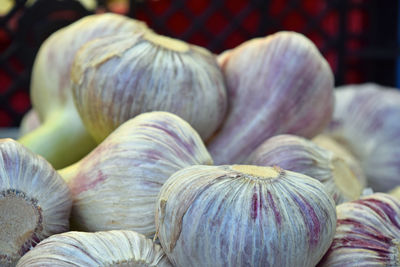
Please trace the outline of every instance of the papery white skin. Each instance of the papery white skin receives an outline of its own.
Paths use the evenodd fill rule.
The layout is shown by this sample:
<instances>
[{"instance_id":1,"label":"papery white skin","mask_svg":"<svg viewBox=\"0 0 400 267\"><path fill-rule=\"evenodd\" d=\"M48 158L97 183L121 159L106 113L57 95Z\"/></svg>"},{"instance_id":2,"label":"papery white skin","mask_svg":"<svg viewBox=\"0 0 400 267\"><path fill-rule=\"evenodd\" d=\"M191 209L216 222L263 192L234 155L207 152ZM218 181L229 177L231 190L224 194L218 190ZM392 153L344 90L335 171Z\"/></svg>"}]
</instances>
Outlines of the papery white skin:
<instances>
[{"instance_id":1,"label":"papery white skin","mask_svg":"<svg viewBox=\"0 0 400 267\"><path fill-rule=\"evenodd\" d=\"M155 233L154 212L154 207L160 188L170 175L182 168L197 164L212 164L212 160L197 132L186 122L174 114L166 112L151 112L139 115L121 125L87 156L77 163L60 171L61 175L66 179L72 191L74 200L72 212L72 217L78 228L87 231L94 231L118 229L127 229L136 231L151 237Z\"/></svg>"},{"instance_id":2,"label":"papery white skin","mask_svg":"<svg viewBox=\"0 0 400 267\"><path fill-rule=\"evenodd\" d=\"M121 15L110 13L104 13L85 17L53 33L40 47L33 66L30 89L32 105L37 112L42 123L37 129L22 137L19 141L36 153L43 156L56 168L64 167L75 162L88 153L96 145L92 138L85 129L73 102L70 77L71 67L75 53L85 43L96 38L121 33L130 33L148 30L145 24Z\"/></svg>"},{"instance_id":3,"label":"papery white skin","mask_svg":"<svg viewBox=\"0 0 400 267\"><path fill-rule=\"evenodd\" d=\"M10 207L0 206L0 236L10 235L14 240L0 240L0 248L2 248L0 260L0 265L14 264L19 257L38 242L51 235L69 230L69 219L72 202L71 194L67 185L50 164L43 158L30 151L12 139L0 139L0 200L4 199L5 195L14 194L16 199L28 199L34 204L37 211L41 216L41 222L36 222L36 228L34 232L29 232L31 229L23 229L22 225L33 218L24 217L18 218L9 217L11 212ZM4 258L4 253L8 253L10 249L15 249L11 259ZM21 232L17 233L13 233L12 229L16 230L22 227ZM28 232L22 232L24 230Z\"/></svg>"},{"instance_id":4,"label":"papery white skin","mask_svg":"<svg viewBox=\"0 0 400 267\"><path fill-rule=\"evenodd\" d=\"M302 174L281 170L278 178L265 178L248 175L232 169L236 166L194 166L183 169L173 174L162 187L157 203L156 221L157 235L164 250L174 266L225 266L314 266L322 257L331 243L336 225L335 203L324 189L322 184L316 180Z\"/></svg>"},{"instance_id":5,"label":"papery white skin","mask_svg":"<svg viewBox=\"0 0 400 267\"><path fill-rule=\"evenodd\" d=\"M128 35L113 36L95 40L82 47L75 58L72 70L73 92L75 103L85 125L94 138L99 142L123 122L141 113L155 110L162 111L167 111L178 115L189 123L201 136L205 140L213 134L224 118L227 106L226 91L223 75L213 55L205 49L176 40L146 32Z\"/></svg>"},{"instance_id":6,"label":"papery white skin","mask_svg":"<svg viewBox=\"0 0 400 267\"><path fill-rule=\"evenodd\" d=\"M160 246L144 236L133 231L123 230L115 230L111 231L103 231L94 233L90 233L73 231L52 236L43 241L27 254L18 262L17 266L126 266L149 267L172 267L172 266Z\"/></svg>"},{"instance_id":7,"label":"papery white skin","mask_svg":"<svg viewBox=\"0 0 400 267\"><path fill-rule=\"evenodd\" d=\"M335 106L334 117L326 133L345 145L360 162L368 181L368 185L376 191L387 191L400 184L400 106L400 91L393 88L384 87L371 83L359 85L352 85L340 87L335 90L336 104Z\"/></svg>"},{"instance_id":8,"label":"papery white skin","mask_svg":"<svg viewBox=\"0 0 400 267\"><path fill-rule=\"evenodd\" d=\"M330 136L324 134L320 134L311 139L312 141L322 148L332 151L346 162L363 187L366 187L367 183L367 179L361 166L360 163L343 144L340 143Z\"/></svg>"},{"instance_id":9,"label":"papery white skin","mask_svg":"<svg viewBox=\"0 0 400 267\"><path fill-rule=\"evenodd\" d=\"M293 32L280 32L263 38L253 39L219 56L218 60L225 76L228 93L229 108L225 122L207 146L216 164L237 164L243 162L255 148L268 138L278 134L288 133L310 138L321 132L331 119L333 107L333 91L334 81L333 74L327 62L312 42L303 35Z\"/></svg>"},{"instance_id":10,"label":"papery white skin","mask_svg":"<svg viewBox=\"0 0 400 267\"><path fill-rule=\"evenodd\" d=\"M337 204L352 200L358 199L362 192L362 186L352 172L350 168L340 156L319 146L310 140L299 136L282 134L270 138L263 142L249 157L245 164L261 166L278 166L284 169L301 173L320 181L325 187L326 191L330 194ZM339 175L342 177L337 177Z\"/></svg>"},{"instance_id":11,"label":"papery white skin","mask_svg":"<svg viewBox=\"0 0 400 267\"><path fill-rule=\"evenodd\" d=\"M400 246L400 201L391 196L383 193L376 193L356 201L344 203L337 206L337 227L335 236L331 246L324 258L318 265L320 267L326 267L381 266L400 266L399 250Z\"/></svg>"}]
</instances>

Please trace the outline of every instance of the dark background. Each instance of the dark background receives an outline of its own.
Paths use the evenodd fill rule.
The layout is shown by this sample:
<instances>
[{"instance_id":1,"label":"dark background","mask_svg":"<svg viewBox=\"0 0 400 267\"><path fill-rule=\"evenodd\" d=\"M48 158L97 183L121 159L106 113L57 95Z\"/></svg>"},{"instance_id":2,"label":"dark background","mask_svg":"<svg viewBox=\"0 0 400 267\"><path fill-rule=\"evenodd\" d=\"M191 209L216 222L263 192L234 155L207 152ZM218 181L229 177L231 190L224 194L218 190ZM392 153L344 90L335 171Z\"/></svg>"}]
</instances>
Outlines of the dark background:
<instances>
[{"instance_id":1,"label":"dark background","mask_svg":"<svg viewBox=\"0 0 400 267\"><path fill-rule=\"evenodd\" d=\"M392 0L234 0L165 0L97 1L99 7L95 10L87 10L76 0L38 0L28 7L25 0L15 0L14 6L6 13L0 16L0 127L17 127L22 117L30 108L29 89L30 73L34 58L41 43L54 31L73 22L86 15L107 11L119 13L143 20L158 33L181 39L191 43L203 46L216 53L232 48L249 39L273 33L280 30L291 30L303 33L314 42L328 61L334 72L336 85L354 83L375 82L387 86L400 87L397 65L399 56L398 27L399 2Z\"/></svg>"}]
</instances>

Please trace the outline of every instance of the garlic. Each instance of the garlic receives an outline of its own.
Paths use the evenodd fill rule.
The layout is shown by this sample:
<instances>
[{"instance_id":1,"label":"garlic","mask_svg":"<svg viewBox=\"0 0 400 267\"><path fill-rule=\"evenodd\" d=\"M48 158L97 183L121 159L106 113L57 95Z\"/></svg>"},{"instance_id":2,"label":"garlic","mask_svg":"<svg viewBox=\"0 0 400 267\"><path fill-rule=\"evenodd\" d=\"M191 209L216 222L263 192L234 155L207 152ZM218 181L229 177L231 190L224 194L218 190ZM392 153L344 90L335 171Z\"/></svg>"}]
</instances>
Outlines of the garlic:
<instances>
[{"instance_id":1,"label":"garlic","mask_svg":"<svg viewBox=\"0 0 400 267\"><path fill-rule=\"evenodd\" d=\"M376 193L370 196L365 197L360 200L344 203L337 206L337 224L336 233L331 246L321 262L317 266L324 267L382 266L400 266L400 202L396 199L387 194L381 193Z\"/></svg>"},{"instance_id":2,"label":"garlic","mask_svg":"<svg viewBox=\"0 0 400 267\"><path fill-rule=\"evenodd\" d=\"M36 110L32 109L30 109L23 117L20 124L18 132L19 137L20 136L22 136L32 131L38 127L39 127L41 123L40 120L39 116Z\"/></svg>"},{"instance_id":3,"label":"garlic","mask_svg":"<svg viewBox=\"0 0 400 267\"><path fill-rule=\"evenodd\" d=\"M177 116L167 112L151 112L139 115L121 125L88 155L78 162L60 171L61 176L66 180L72 191L74 201L72 211L72 219L78 230L93 231L123 229L133 230L149 236L155 235L154 208L160 188L170 175L182 168L197 164L212 164L212 160L197 132L186 122Z\"/></svg>"},{"instance_id":4,"label":"garlic","mask_svg":"<svg viewBox=\"0 0 400 267\"><path fill-rule=\"evenodd\" d=\"M326 192L322 184L316 180L301 174L277 168L245 165L204 166L198 165L185 168L173 174L162 187L157 201L156 220L157 235L166 254L174 266L225 266L314 266L322 257L330 245L335 232L336 222L335 202Z\"/></svg>"},{"instance_id":5,"label":"garlic","mask_svg":"<svg viewBox=\"0 0 400 267\"><path fill-rule=\"evenodd\" d=\"M91 233L73 231L51 236L40 243L23 257L22 257L16 266L113 266L172 267L172 266L159 245L155 244L144 236L133 231L121 230L116 230Z\"/></svg>"},{"instance_id":6,"label":"garlic","mask_svg":"<svg viewBox=\"0 0 400 267\"><path fill-rule=\"evenodd\" d=\"M327 133L347 148L359 161L368 180L368 185L372 187L375 191L387 191L400 184L400 159L399 155L400 147L400 92L393 88L383 87L376 84L369 83L360 85L351 85L340 87L335 90L336 103L333 120L328 128Z\"/></svg>"},{"instance_id":7,"label":"garlic","mask_svg":"<svg viewBox=\"0 0 400 267\"><path fill-rule=\"evenodd\" d=\"M13 266L20 257L39 242L50 235L67 231L69 227L69 218L72 202L71 195L67 186L58 174L47 161L28 150L12 139L0 139L0 266Z\"/></svg>"},{"instance_id":8,"label":"garlic","mask_svg":"<svg viewBox=\"0 0 400 267\"><path fill-rule=\"evenodd\" d=\"M325 134L320 134L311 139L312 141L320 147L331 151L338 156L343 159L350 168L353 173L357 178L363 188L365 188L367 184L367 180L361 166L359 161L355 158L347 148L331 137Z\"/></svg>"},{"instance_id":9,"label":"garlic","mask_svg":"<svg viewBox=\"0 0 400 267\"><path fill-rule=\"evenodd\" d=\"M262 166L278 166L284 169L301 173L318 180L324 185L326 190L333 198L336 204L339 204L348 201L358 199L362 193L363 187L346 162L340 155L320 147L310 140L294 135L283 134L272 137L263 142L249 157L246 162L248 164Z\"/></svg>"},{"instance_id":10,"label":"garlic","mask_svg":"<svg viewBox=\"0 0 400 267\"><path fill-rule=\"evenodd\" d=\"M212 135L224 118L227 103L225 86L223 76L213 55L205 49L147 31L142 33L106 37L92 41L80 49L75 58L72 70L73 92L75 103L85 126L95 139L100 142L120 124L140 113L157 110L171 112L186 120L200 135L205 140Z\"/></svg>"},{"instance_id":11,"label":"garlic","mask_svg":"<svg viewBox=\"0 0 400 267\"><path fill-rule=\"evenodd\" d=\"M42 45L35 59L32 72L31 87L31 99L33 108L38 112L42 125L35 130L20 138L19 141L34 152L43 156L57 169L64 167L77 161L95 147L96 143L85 129L73 103L70 76L72 61L77 50L88 41L103 36L112 35L123 32L130 33L147 30L146 26L142 23L117 14L107 13L84 17L72 24L53 33Z\"/></svg>"},{"instance_id":12,"label":"garlic","mask_svg":"<svg viewBox=\"0 0 400 267\"><path fill-rule=\"evenodd\" d=\"M321 55L313 43L303 35L292 32L280 32L263 38L258 38L248 41L228 52L219 56L218 60L225 76L228 93L229 108L226 120L219 131L208 143L208 148L216 164L235 164L243 162L253 150L269 137L283 133L293 134L310 138L321 132L331 119L333 107L333 89L334 81L332 72L327 62Z\"/></svg>"}]
</instances>

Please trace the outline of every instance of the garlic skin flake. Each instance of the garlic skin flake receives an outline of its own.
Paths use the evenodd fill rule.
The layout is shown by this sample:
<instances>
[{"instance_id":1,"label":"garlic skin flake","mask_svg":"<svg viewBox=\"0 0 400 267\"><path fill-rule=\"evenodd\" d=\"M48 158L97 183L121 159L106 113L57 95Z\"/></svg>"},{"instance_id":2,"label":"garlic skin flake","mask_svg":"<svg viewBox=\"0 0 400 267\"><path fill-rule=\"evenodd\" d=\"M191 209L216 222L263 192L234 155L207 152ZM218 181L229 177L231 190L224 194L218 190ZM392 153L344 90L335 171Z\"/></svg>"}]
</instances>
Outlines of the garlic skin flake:
<instances>
[{"instance_id":1,"label":"garlic skin flake","mask_svg":"<svg viewBox=\"0 0 400 267\"><path fill-rule=\"evenodd\" d=\"M223 76L214 56L206 49L148 31L143 33L107 37L95 40L82 47L75 57L72 69L72 77L74 101L85 126L97 142L101 141L118 126L127 120L143 112L156 111L166 111L176 114L186 121L199 133L203 140L208 139L218 128L224 118L227 105L226 90Z\"/></svg>"},{"instance_id":2,"label":"garlic skin flake","mask_svg":"<svg viewBox=\"0 0 400 267\"><path fill-rule=\"evenodd\" d=\"M329 135L345 146L360 162L368 181L368 185L375 191L385 192L400 184L400 116L400 93L397 89L380 86L376 84L368 83L367 84L343 86L337 88L335 91L336 102L333 119L326 132Z\"/></svg>"},{"instance_id":3,"label":"garlic skin flake","mask_svg":"<svg viewBox=\"0 0 400 267\"><path fill-rule=\"evenodd\" d=\"M72 204L72 198L68 186L48 162L43 158L30 151L14 140L10 139L0 139L0 266L15 266L16 261L30 249L42 240L51 235L63 232L68 231L69 227L69 217Z\"/></svg>"},{"instance_id":4,"label":"garlic skin flake","mask_svg":"<svg viewBox=\"0 0 400 267\"><path fill-rule=\"evenodd\" d=\"M55 32L43 42L36 56L32 71L30 90L32 105L37 112L42 123L41 126L21 137L19 141L34 152L44 157L57 169L70 165L80 159L88 153L97 145L85 128L73 102L71 83L71 67L75 54L82 45L94 39L119 33L130 33L149 30L144 23L121 15L110 13L104 13L87 16Z\"/></svg>"},{"instance_id":5,"label":"garlic skin flake","mask_svg":"<svg viewBox=\"0 0 400 267\"><path fill-rule=\"evenodd\" d=\"M137 116L121 125L87 156L77 163L59 171L70 187L73 195L72 219L78 230L94 231L124 229L133 230L150 237L155 233L154 209L158 194L161 187L171 174L185 167L200 164L208 165L213 163L211 158L197 132L185 121L172 113L164 112L148 112Z\"/></svg>"},{"instance_id":6,"label":"garlic skin flake","mask_svg":"<svg viewBox=\"0 0 400 267\"><path fill-rule=\"evenodd\" d=\"M337 206L337 227L335 236L331 246L321 262L317 265L321 267L385 266L399 266L400 264L400 201L389 195L384 193L376 193L359 200L345 203Z\"/></svg>"},{"instance_id":7,"label":"garlic skin flake","mask_svg":"<svg viewBox=\"0 0 400 267\"><path fill-rule=\"evenodd\" d=\"M250 153L269 137L280 134L292 134L310 138L320 133L327 125L332 118L334 96L333 95L334 79L332 71L326 61L312 42L302 34L282 31L263 38L252 39L233 49L225 52L217 58L223 71L228 92L228 108L227 116L222 126L212 139L207 142L207 146L216 164L240 164L248 157Z\"/></svg>"},{"instance_id":8,"label":"garlic skin flake","mask_svg":"<svg viewBox=\"0 0 400 267\"><path fill-rule=\"evenodd\" d=\"M324 185L326 190L333 198L336 204L358 199L362 193L363 187L354 174L349 166L343 158L336 154L319 146L310 140L305 138L293 135L284 134L271 137L264 142L251 154L246 162L248 164L260 166L278 166L284 169L304 174L318 180Z\"/></svg>"},{"instance_id":9,"label":"garlic skin flake","mask_svg":"<svg viewBox=\"0 0 400 267\"><path fill-rule=\"evenodd\" d=\"M17 266L117 266L156 267L172 267L168 259L160 246L144 236L133 231L121 230L114 230L112 231L104 231L93 233L81 232L73 231L51 236L37 245L34 249L29 252L18 262Z\"/></svg>"},{"instance_id":10,"label":"garlic skin flake","mask_svg":"<svg viewBox=\"0 0 400 267\"><path fill-rule=\"evenodd\" d=\"M162 187L157 201L156 221L157 235L166 254L174 266L225 266L315 266L327 250L332 240L336 225L336 214L334 201L326 192L320 182L307 176L278 168L245 165L203 166L198 165L185 168L173 174Z\"/></svg>"}]
</instances>

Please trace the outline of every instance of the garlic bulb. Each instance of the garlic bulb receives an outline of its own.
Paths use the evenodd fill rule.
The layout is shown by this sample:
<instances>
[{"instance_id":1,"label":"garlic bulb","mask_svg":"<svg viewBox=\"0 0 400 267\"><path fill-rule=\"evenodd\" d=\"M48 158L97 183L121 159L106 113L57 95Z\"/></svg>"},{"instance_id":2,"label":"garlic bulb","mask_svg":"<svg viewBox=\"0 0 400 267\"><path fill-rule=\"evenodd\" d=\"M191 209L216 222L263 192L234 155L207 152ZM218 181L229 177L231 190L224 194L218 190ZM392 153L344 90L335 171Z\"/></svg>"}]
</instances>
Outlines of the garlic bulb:
<instances>
[{"instance_id":1,"label":"garlic bulb","mask_svg":"<svg viewBox=\"0 0 400 267\"><path fill-rule=\"evenodd\" d=\"M351 85L340 87L335 90L336 104L335 106L334 117L328 129L327 133L339 142L343 144L360 162L368 181L368 185L372 187L375 191L387 191L400 184L400 152L400 92L392 88L384 87L374 84L369 83L360 85Z\"/></svg>"},{"instance_id":2,"label":"garlic bulb","mask_svg":"<svg viewBox=\"0 0 400 267\"><path fill-rule=\"evenodd\" d=\"M69 218L72 201L70 192L66 184L47 161L28 150L12 139L0 139L0 266L14 266L17 260L25 253L43 239L51 235L69 230Z\"/></svg>"},{"instance_id":3,"label":"garlic bulb","mask_svg":"<svg viewBox=\"0 0 400 267\"><path fill-rule=\"evenodd\" d=\"M133 231L121 230L115 230L92 233L80 232L73 231L51 236L40 243L32 250L19 260L17 266L109 266L116 266L171 267L172 266L159 245L155 244L144 236Z\"/></svg>"},{"instance_id":4,"label":"garlic bulb","mask_svg":"<svg viewBox=\"0 0 400 267\"><path fill-rule=\"evenodd\" d=\"M174 266L225 266L314 266L322 257L330 245L335 231L336 223L335 202L325 191L322 184L316 180L301 174L277 168L245 165L204 166L198 165L185 168L173 174L162 187L157 202L156 221L157 235L164 250Z\"/></svg>"},{"instance_id":5,"label":"garlic bulb","mask_svg":"<svg viewBox=\"0 0 400 267\"><path fill-rule=\"evenodd\" d=\"M197 164L212 164L212 160L197 132L186 122L177 116L167 112L151 112L139 115L121 125L88 155L78 162L60 171L61 176L66 180L72 191L74 201L72 211L72 220L79 230L92 231L124 229L134 230L150 237L155 233L154 208L160 188L170 175L182 168Z\"/></svg>"},{"instance_id":6,"label":"garlic bulb","mask_svg":"<svg viewBox=\"0 0 400 267\"><path fill-rule=\"evenodd\" d=\"M19 137L20 136L22 136L34 130L40 126L41 122L37 111L33 109L30 109L23 117L20 124L18 132Z\"/></svg>"},{"instance_id":7,"label":"garlic bulb","mask_svg":"<svg viewBox=\"0 0 400 267\"><path fill-rule=\"evenodd\" d=\"M106 136L122 123L140 113L157 110L171 112L186 120L200 135L204 140L211 136L224 119L227 103L225 86L223 76L213 55L205 49L147 31L148 32L126 35L112 36L92 41L80 49L76 56L72 70L73 92L75 103L85 125L88 130L98 142L102 141Z\"/></svg>"},{"instance_id":8,"label":"garlic bulb","mask_svg":"<svg viewBox=\"0 0 400 267\"><path fill-rule=\"evenodd\" d=\"M246 162L248 164L262 166L278 166L284 169L301 173L318 180L324 185L326 190L333 198L337 204L352 200L358 199L362 193L363 187L346 162L340 155L320 147L310 140L294 135L283 134L272 137L268 139L264 142L251 154Z\"/></svg>"},{"instance_id":9,"label":"garlic bulb","mask_svg":"<svg viewBox=\"0 0 400 267\"><path fill-rule=\"evenodd\" d=\"M253 39L222 55L218 59L225 77L228 91L229 109L226 120L216 135L208 143L208 148L216 164L235 164L243 162L253 150L269 137L283 133L293 134L310 138L321 132L331 119L333 107L333 89L334 81L332 72L327 62L321 55L313 43L303 35L292 32L280 32L263 38Z\"/></svg>"},{"instance_id":10,"label":"garlic bulb","mask_svg":"<svg viewBox=\"0 0 400 267\"><path fill-rule=\"evenodd\" d=\"M400 201L387 194L381 193L376 193L356 201L344 203L337 206L337 226L335 236L331 246L321 262L317 265L321 267L385 266L399 266L400 262L399 250L400 248Z\"/></svg>"},{"instance_id":11,"label":"garlic bulb","mask_svg":"<svg viewBox=\"0 0 400 267\"><path fill-rule=\"evenodd\" d=\"M350 168L353 173L357 178L364 189L367 184L367 180L359 161L355 158L347 148L331 137L325 134L320 134L312 138L312 142L323 148L333 152L335 154L342 158Z\"/></svg>"},{"instance_id":12,"label":"garlic bulb","mask_svg":"<svg viewBox=\"0 0 400 267\"><path fill-rule=\"evenodd\" d=\"M145 24L117 14L105 13L85 17L68 26L53 33L42 45L35 59L32 72L31 87L31 99L33 108L38 112L42 125L35 130L21 137L19 141L34 152L43 156L57 169L64 167L77 161L95 147L96 143L85 129L73 103L70 76L72 61L77 50L85 43L96 38L124 32L131 33L148 30Z\"/></svg>"}]
</instances>

